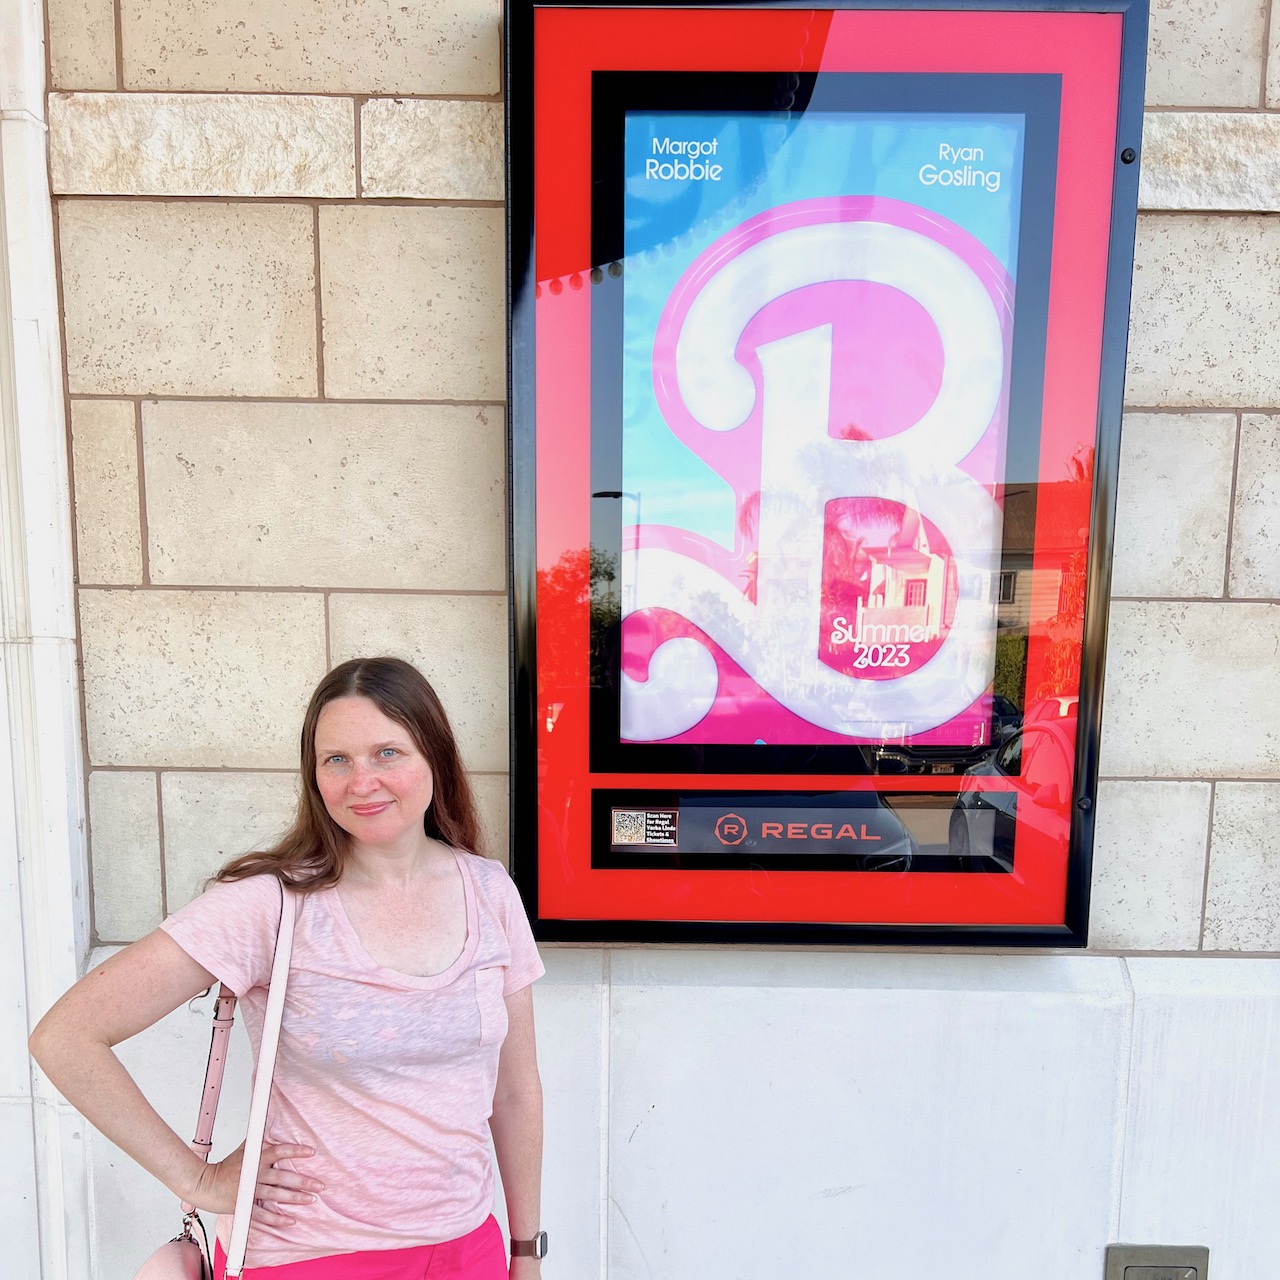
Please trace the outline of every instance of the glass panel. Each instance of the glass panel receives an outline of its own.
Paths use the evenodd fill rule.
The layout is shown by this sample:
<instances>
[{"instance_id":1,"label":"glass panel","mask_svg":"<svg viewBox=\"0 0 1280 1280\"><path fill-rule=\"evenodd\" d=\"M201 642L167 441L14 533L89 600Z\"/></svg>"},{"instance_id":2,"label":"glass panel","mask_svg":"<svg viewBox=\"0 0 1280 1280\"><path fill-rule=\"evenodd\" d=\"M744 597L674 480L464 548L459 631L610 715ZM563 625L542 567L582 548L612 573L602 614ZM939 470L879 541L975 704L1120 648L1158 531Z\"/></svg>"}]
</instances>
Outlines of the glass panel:
<instances>
[{"instance_id":1,"label":"glass panel","mask_svg":"<svg viewBox=\"0 0 1280 1280\"><path fill-rule=\"evenodd\" d=\"M537 11L533 130L535 287L517 280L517 307L535 322L513 338L513 368L536 366L536 466L518 454L513 478L536 495L536 608L516 617L518 645L536 646L537 752L517 781L517 811L538 824L538 910L560 922L865 922L885 926L969 923L995 929L1059 929L1069 899L1075 757L1114 152L1106 124L1116 111L1121 18L1112 14L958 11L959 44L917 13L871 10L588 9ZM517 599L528 588L531 517L515 538Z\"/></svg>"}]
</instances>

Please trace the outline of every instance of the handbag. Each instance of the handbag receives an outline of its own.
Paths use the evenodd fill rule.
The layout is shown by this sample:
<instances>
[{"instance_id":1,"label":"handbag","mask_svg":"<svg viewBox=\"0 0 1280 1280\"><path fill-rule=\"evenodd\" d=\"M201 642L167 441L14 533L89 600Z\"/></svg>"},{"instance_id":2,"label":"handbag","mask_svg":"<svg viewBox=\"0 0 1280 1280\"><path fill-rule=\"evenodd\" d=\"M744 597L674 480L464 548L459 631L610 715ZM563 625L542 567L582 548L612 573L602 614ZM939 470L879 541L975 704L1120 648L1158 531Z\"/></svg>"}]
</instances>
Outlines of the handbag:
<instances>
[{"instance_id":1,"label":"handbag","mask_svg":"<svg viewBox=\"0 0 1280 1280\"><path fill-rule=\"evenodd\" d=\"M237 1280L242 1274L263 1142L287 981L296 913L296 897L281 883L281 916L274 954L260 1048L251 1099L247 1132L228 1249L226 1280ZM212 1261L206 1233L195 1206L182 1201L182 1231L153 1253L136 1274L135 1280L212 1280ZM215 1001L212 1036L198 1119L192 1148L203 1160L208 1161L237 996L223 983Z\"/></svg>"}]
</instances>

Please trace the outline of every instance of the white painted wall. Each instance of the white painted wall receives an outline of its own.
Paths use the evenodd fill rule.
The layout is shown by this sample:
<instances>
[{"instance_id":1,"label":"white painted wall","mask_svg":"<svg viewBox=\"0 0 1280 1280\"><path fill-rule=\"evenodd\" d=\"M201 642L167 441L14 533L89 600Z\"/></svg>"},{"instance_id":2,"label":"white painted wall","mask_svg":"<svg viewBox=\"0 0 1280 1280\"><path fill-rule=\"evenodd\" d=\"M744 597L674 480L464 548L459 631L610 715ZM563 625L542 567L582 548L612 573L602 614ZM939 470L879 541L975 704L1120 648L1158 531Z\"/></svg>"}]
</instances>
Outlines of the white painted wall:
<instances>
[{"instance_id":1,"label":"white painted wall","mask_svg":"<svg viewBox=\"0 0 1280 1280\"><path fill-rule=\"evenodd\" d=\"M30 1011L44 1009L78 974L89 940L76 660L69 494L51 203L46 175L43 13L41 0L0 0L0 1243L5 1277L83 1277L89 1266L85 1125L40 1078L33 1076L25 1051Z\"/></svg>"},{"instance_id":2,"label":"white painted wall","mask_svg":"<svg viewBox=\"0 0 1280 1280\"><path fill-rule=\"evenodd\" d=\"M548 973L535 990L547 1113L545 1222L553 1246L543 1269L546 1280L761 1280L808 1276L891 1280L1101 1280L1108 1241L1209 1245L1213 1280L1263 1280L1278 1273L1280 1219L1272 1211L1280 1172L1280 960L543 948ZM100 1280L129 1275L176 1212L168 1195L96 1134L91 1139ZM208 1031L207 999L125 1047L124 1058L169 1119L183 1131L192 1126ZM238 1037L218 1147L227 1151L239 1140L247 1107L248 1046Z\"/></svg>"}]
</instances>

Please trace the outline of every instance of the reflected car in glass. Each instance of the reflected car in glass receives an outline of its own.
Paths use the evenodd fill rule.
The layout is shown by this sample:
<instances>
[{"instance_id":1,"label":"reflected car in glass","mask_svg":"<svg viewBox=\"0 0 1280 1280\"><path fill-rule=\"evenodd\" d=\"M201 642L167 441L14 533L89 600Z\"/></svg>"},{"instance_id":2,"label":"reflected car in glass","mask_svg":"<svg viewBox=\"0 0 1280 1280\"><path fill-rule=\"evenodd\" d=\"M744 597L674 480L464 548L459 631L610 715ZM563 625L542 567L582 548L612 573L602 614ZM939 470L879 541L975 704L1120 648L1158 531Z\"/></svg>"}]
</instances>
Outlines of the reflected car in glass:
<instances>
[{"instance_id":1,"label":"reflected car in glass","mask_svg":"<svg viewBox=\"0 0 1280 1280\"><path fill-rule=\"evenodd\" d=\"M1062 821L1062 811L1070 794L1076 722L1072 717L1036 719L1027 723L981 763L967 770L949 823L948 850L952 857L963 859L968 866L1007 872L1013 869L1015 829L1019 811L1025 823L1057 838ZM997 788L982 785L986 779L1007 779L1014 785Z\"/></svg>"}]
</instances>

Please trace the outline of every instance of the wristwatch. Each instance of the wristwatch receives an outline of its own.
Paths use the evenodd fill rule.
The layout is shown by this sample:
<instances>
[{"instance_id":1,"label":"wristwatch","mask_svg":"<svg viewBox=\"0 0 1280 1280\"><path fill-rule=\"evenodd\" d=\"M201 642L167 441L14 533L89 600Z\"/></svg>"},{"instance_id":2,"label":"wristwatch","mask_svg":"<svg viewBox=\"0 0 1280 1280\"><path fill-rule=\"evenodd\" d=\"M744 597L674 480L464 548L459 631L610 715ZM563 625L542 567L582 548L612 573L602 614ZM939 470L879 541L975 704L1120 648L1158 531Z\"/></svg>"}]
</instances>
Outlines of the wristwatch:
<instances>
[{"instance_id":1,"label":"wristwatch","mask_svg":"<svg viewBox=\"0 0 1280 1280\"><path fill-rule=\"evenodd\" d=\"M532 1239L520 1240L514 1238L510 1239L510 1252L512 1257L519 1257L523 1256L541 1259L547 1255L547 1235L546 1231L540 1231Z\"/></svg>"}]
</instances>

